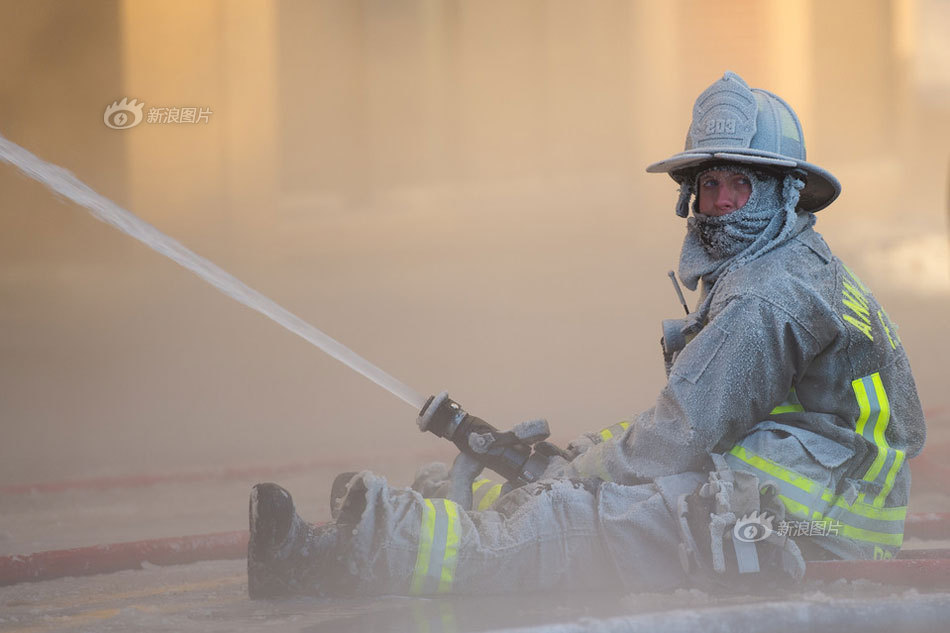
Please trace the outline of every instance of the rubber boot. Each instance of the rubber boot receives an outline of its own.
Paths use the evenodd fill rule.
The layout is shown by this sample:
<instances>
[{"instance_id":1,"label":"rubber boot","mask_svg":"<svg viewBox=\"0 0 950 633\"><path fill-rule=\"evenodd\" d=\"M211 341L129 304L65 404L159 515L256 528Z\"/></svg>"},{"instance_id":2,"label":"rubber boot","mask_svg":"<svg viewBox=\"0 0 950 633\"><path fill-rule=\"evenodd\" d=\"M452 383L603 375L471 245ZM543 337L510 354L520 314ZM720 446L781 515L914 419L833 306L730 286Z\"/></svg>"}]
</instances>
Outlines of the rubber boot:
<instances>
[{"instance_id":1,"label":"rubber boot","mask_svg":"<svg viewBox=\"0 0 950 633\"><path fill-rule=\"evenodd\" d=\"M287 490L273 483L264 483L253 486L249 504L249 536L247 563L248 575L248 592L251 599L269 598L292 595L322 595L335 592L340 586L342 566L338 560L340 531L336 523L317 525L308 524L297 515L291 495Z\"/></svg>"}]
</instances>

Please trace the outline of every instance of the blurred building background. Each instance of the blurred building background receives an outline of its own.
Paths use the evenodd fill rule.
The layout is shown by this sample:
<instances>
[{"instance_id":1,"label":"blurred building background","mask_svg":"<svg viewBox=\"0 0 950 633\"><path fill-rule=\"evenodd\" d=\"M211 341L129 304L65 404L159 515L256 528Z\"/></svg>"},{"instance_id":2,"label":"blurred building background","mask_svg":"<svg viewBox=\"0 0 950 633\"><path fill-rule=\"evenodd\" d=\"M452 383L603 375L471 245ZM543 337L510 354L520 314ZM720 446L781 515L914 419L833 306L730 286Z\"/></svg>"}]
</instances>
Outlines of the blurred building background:
<instances>
[{"instance_id":1,"label":"blurred building background","mask_svg":"<svg viewBox=\"0 0 950 633\"><path fill-rule=\"evenodd\" d=\"M2 0L0 12L0 133L78 177L424 393L447 389L470 410L502 427L528 417L547 416L559 441L647 408L664 381L658 323L680 311L665 272L675 267L684 225L674 215L675 183L642 168L681 149L695 96L728 68L789 100L803 120L810 160L833 171L845 185L841 199L819 215L818 229L873 288L901 329L938 442L949 399L945 389L950 272L947 233L950 96L950 3L943 0L546 1L542 0L108 1ZM384 450L442 450L437 439L418 435L410 408L282 329L226 298L175 265L4 166L0 171L0 483L350 455L358 468ZM155 108L196 108L207 113L201 123L148 122L120 131L104 125L105 108L125 97Z\"/></svg>"}]
</instances>

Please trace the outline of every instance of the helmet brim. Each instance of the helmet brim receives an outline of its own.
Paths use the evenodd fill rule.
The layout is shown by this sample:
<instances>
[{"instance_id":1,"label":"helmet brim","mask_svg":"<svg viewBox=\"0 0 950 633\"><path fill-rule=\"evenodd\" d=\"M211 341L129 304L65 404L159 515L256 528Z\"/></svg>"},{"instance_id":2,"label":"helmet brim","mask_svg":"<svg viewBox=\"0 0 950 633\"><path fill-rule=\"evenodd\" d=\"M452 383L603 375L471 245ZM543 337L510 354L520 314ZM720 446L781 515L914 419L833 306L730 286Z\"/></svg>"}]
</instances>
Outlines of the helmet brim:
<instances>
[{"instance_id":1,"label":"helmet brim","mask_svg":"<svg viewBox=\"0 0 950 633\"><path fill-rule=\"evenodd\" d=\"M672 178L678 182L683 178L681 172L691 172L705 163L730 162L778 168L786 170L798 169L806 173L806 184L801 193L798 207L805 211L816 212L828 206L837 198L841 191L841 184L830 172L807 161L791 159L787 156L762 150L732 147L710 148L699 150L691 150L678 153L667 159L649 165L645 170L650 173L669 173Z\"/></svg>"}]
</instances>

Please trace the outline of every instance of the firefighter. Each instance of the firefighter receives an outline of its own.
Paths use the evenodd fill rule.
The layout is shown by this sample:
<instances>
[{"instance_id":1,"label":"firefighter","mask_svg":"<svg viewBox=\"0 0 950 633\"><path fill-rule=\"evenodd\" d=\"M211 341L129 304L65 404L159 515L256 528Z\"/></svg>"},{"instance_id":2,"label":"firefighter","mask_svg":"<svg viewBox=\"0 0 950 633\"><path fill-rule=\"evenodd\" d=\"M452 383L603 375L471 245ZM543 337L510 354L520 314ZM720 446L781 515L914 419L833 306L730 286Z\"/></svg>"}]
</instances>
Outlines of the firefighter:
<instances>
[{"instance_id":1,"label":"firefighter","mask_svg":"<svg viewBox=\"0 0 950 633\"><path fill-rule=\"evenodd\" d=\"M816 214L840 194L840 183L827 171L807 161L801 126L792 108L774 93L749 87L740 76L728 71L696 99L685 150L646 169L669 174L680 186L676 215L686 219L686 234L680 255L679 277L688 288L700 290L698 305L682 320L665 322L664 351L669 379L652 407L627 421L575 441L564 455L549 451L543 472L503 489L488 504L468 497L428 498L416 490L394 488L369 471L345 478L331 524L311 526L296 515L290 493L274 484L260 484L252 490L250 509L249 588L252 598L295 593L404 593L409 595L616 588L625 591L656 591L691 585L742 588L801 578L806 559L890 559L901 547L910 483L908 460L923 448L925 423L911 370L896 326L860 277L837 258L814 228Z\"/></svg>"}]
</instances>

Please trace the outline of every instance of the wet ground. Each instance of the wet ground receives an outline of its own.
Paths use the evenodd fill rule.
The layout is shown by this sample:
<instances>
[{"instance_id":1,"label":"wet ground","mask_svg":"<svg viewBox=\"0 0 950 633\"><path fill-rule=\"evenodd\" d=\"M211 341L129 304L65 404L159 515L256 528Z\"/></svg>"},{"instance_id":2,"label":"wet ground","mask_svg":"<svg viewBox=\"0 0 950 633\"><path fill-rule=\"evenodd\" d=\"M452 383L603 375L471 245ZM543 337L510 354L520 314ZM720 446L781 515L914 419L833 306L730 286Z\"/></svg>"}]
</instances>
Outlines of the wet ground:
<instances>
[{"instance_id":1,"label":"wet ground","mask_svg":"<svg viewBox=\"0 0 950 633\"><path fill-rule=\"evenodd\" d=\"M621 593L468 597L421 599L390 596L371 599L294 599L249 601L243 558L160 567L146 563L143 569L75 578L65 578L0 587L0 631L22 633L101 631L186 631L364 632L468 632L574 623L582 630L595 630L611 618L625 618L657 612L674 614L705 613L710 622L735 618L734 605L787 605L789 609L818 608L832 600L917 600L928 588L889 587L867 582L812 583L789 592L717 597L694 589L666 594L625 595ZM255 475L232 476L186 483L170 482L141 486L81 489L0 495L4 511L0 554L18 554L96 544L246 529L246 495ZM300 513L312 521L328 519L327 500L332 476L352 463L342 454L324 465L300 466L300 472L272 477L294 492ZM396 459L381 456L370 461L395 484L407 484L416 464L440 455L419 452ZM950 511L950 501L943 493L921 491L918 502L935 511ZM947 546L943 543L910 542L911 547Z\"/></svg>"},{"instance_id":2,"label":"wet ground","mask_svg":"<svg viewBox=\"0 0 950 633\"><path fill-rule=\"evenodd\" d=\"M247 600L244 561L214 561L168 568L126 572L88 579L64 579L36 585L7 588L0 594L3 607L2 625L4 631L125 631L131 629L149 631L248 631L341 632L477 631L569 621L584 617L606 617L630 614L638 610L620 595L543 596L422 599L387 597L372 599L317 599L299 598L264 601ZM672 606L671 598L656 597L657 607ZM680 602L698 599L685 593L677 597Z\"/></svg>"},{"instance_id":3,"label":"wet ground","mask_svg":"<svg viewBox=\"0 0 950 633\"><path fill-rule=\"evenodd\" d=\"M266 631L310 633L402 633L475 632L510 628L576 624L580 630L594 630L606 620L662 612L675 619L690 610L705 615L711 631L715 622L736 615L728 608L739 605L786 605L790 610L813 605L869 599L915 601L927 592L860 582L811 585L790 593L717 597L695 590L681 590L668 594L625 595L603 594L497 596L426 599L393 596L365 599L297 598L251 602L247 596L244 560L226 560L160 568L154 567L86 578L66 578L40 583L28 583L0 589L0 630L10 633L69 631L128 631L165 632ZM945 598L950 605L950 594L933 594L934 600Z\"/></svg>"},{"instance_id":4,"label":"wet ground","mask_svg":"<svg viewBox=\"0 0 950 633\"><path fill-rule=\"evenodd\" d=\"M681 590L668 594L627 595L605 594L496 596L425 599L393 596L365 599L297 598L251 602L247 597L244 560L227 560L123 572L87 578L67 578L0 589L0 630L11 633L67 631L128 631L165 632L266 631L305 633L420 633L493 631L498 629L575 624L579 630L594 630L609 619L663 612L672 620L691 610L706 620L710 630L736 613L729 607L758 605L793 610L812 605L820 607L836 599L844 605L853 600L894 600L910 602L926 597L926 592L859 582L808 586L792 593L717 597L695 590ZM950 602L950 594L933 594L932 599ZM864 623L863 630L878 630L873 623Z\"/></svg>"}]
</instances>

